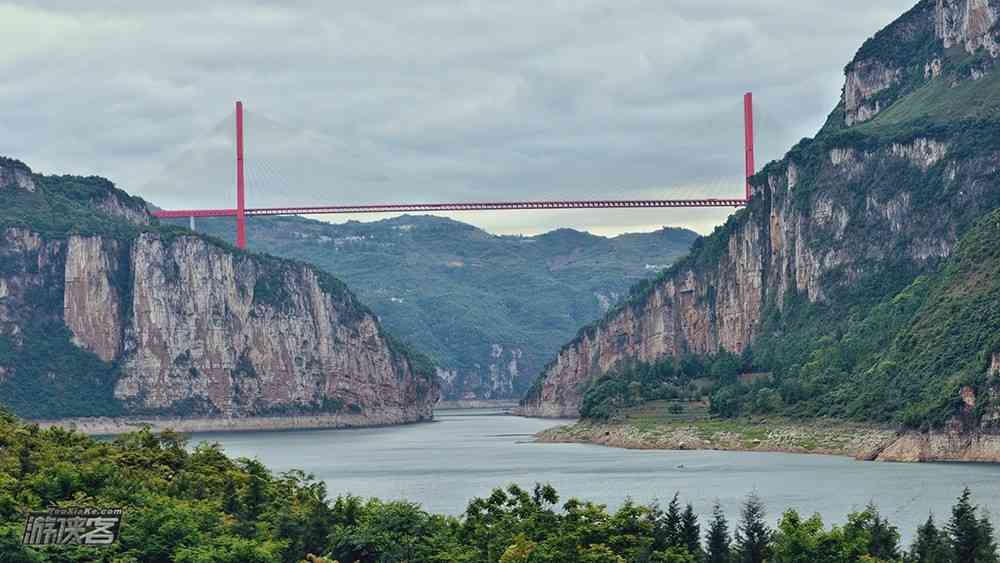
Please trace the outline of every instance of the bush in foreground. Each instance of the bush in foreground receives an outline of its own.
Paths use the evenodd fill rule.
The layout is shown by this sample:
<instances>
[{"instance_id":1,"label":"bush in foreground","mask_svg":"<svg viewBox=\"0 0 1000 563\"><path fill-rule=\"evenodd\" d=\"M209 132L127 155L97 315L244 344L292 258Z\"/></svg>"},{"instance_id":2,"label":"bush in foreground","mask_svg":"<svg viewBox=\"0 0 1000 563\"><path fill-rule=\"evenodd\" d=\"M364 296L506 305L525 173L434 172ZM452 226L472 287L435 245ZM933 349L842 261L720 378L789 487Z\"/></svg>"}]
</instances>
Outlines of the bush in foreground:
<instances>
[{"instance_id":1,"label":"bush in foreground","mask_svg":"<svg viewBox=\"0 0 1000 563\"><path fill-rule=\"evenodd\" d=\"M920 528L909 552L900 547L898 530L872 507L850 516L846 524L827 529L818 515L804 518L794 511L785 512L776 529L769 528L763 502L752 495L745 502L740 521L730 526L719 507L704 528L689 504L683 508L676 494L665 509L657 505L643 506L628 502L615 511L573 498L562 503L553 487L541 484L528 491L514 485L493 491L488 497L472 499L461 518L430 514L414 504L344 496L329 500L324 484L297 470L275 475L255 460L227 458L217 445L201 445L190 451L182 437L169 431L156 435L145 429L104 442L61 429L41 430L0 412L0 563L52 561L232 563L317 561L375 562L505 563L624 562L681 563L907 561L926 563L990 563L998 561L992 523L973 503L967 490L959 499L947 524L939 528L932 519ZM123 507L126 511L119 543L107 548L57 547L27 548L20 545L25 512L47 507Z\"/></svg>"}]
</instances>

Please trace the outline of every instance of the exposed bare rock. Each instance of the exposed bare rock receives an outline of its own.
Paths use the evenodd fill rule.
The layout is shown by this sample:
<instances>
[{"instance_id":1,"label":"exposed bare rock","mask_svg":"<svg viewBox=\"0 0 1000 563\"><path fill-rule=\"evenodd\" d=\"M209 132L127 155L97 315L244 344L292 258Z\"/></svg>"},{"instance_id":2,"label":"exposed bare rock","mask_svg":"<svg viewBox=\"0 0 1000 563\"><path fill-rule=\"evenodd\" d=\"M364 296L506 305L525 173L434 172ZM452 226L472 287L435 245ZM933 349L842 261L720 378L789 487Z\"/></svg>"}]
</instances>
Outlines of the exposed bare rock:
<instances>
[{"instance_id":1,"label":"exposed bare rock","mask_svg":"<svg viewBox=\"0 0 1000 563\"><path fill-rule=\"evenodd\" d=\"M35 183L30 169L21 163L16 161L5 159L0 159L0 190L7 188L12 189L22 189L33 193L36 189Z\"/></svg>"},{"instance_id":2,"label":"exposed bare rock","mask_svg":"<svg viewBox=\"0 0 1000 563\"><path fill-rule=\"evenodd\" d=\"M131 323L126 331L127 339L124 375L116 386L115 396L148 409L166 409L185 401L228 416L244 416L276 409L303 409L331 401L351 410L376 413L387 408L405 409L412 405L415 418L429 418L437 395L430 381L422 381L405 358L394 352L372 314L362 309L346 294L337 295L322 287L316 272L305 266L275 265L234 254L195 236L182 236L168 242L153 234L143 234L135 241L131 253L133 275Z\"/></svg>"},{"instance_id":3,"label":"exposed bare rock","mask_svg":"<svg viewBox=\"0 0 1000 563\"><path fill-rule=\"evenodd\" d=\"M945 47L960 46L972 54L981 48L986 48L992 57L997 57L1000 53L995 26L1000 15L1000 9L988 0L937 0L935 12L935 30L937 37L943 41Z\"/></svg>"},{"instance_id":4,"label":"exposed bare rock","mask_svg":"<svg viewBox=\"0 0 1000 563\"><path fill-rule=\"evenodd\" d=\"M554 443L589 443L628 449L662 449L669 450L702 449L804 453L852 456L858 460L892 462L919 462L950 461L1000 463L1000 434L941 432L922 433L914 432L899 433L893 429L878 426L825 420L811 423L785 421L769 422L760 426L733 424L721 429L695 421L639 427L627 422L601 423L582 420L573 425L555 427L535 435L539 441ZM746 437L749 429L762 438L750 440Z\"/></svg>"},{"instance_id":5,"label":"exposed bare rock","mask_svg":"<svg viewBox=\"0 0 1000 563\"><path fill-rule=\"evenodd\" d=\"M891 145L891 150L894 156L907 159L925 171L941 161L947 155L947 144L930 139L920 138L909 144L903 144L895 143Z\"/></svg>"},{"instance_id":6,"label":"exposed bare rock","mask_svg":"<svg viewBox=\"0 0 1000 563\"><path fill-rule=\"evenodd\" d=\"M878 150L863 153L847 148L831 151L829 161L814 179L830 189L817 191L806 208L795 202L794 193L799 174L793 161L783 173L775 172L755 185L755 202L735 222L724 249L713 263L675 269L643 298L615 311L562 350L544 374L539 392L518 411L526 415L554 417L575 416L588 382L628 360L648 362L685 353L711 353L724 349L739 354L755 336L768 298L780 307L788 290L805 296L812 302L823 301L833 284L852 284L870 263L899 252L901 243L912 258L919 262L948 256L957 240L944 217L914 214L911 193L901 189L888 199L869 193L860 214L843 206L840 198L834 196L838 184L883 164L899 161L925 172L947 156L947 144L920 139L908 144L890 144ZM957 183L981 186L981 172L994 166L989 161L975 160L955 162ZM866 241L865 247L851 247L837 242L851 231L893 233L892 237ZM955 190L951 196L964 201L961 190Z\"/></svg>"},{"instance_id":7,"label":"exposed bare rock","mask_svg":"<svg viewBox=\"0 0 1000 563\"><path fill-rule=\"evenodd\" d=\"M458 401L472 401L486 397L510 397L514 392L515 383L522 374L522 360L524 353L522 349L494 343L490 345L489 361L485 365L477 364L471 369L462 374L456 369L447 370L438 368L438 377L441 383L443 397L458 397Z\"/></svg>"},{"instance_id":8,"label":"exposed bare rock","mask_svg":"<svg viewBox=\"0 0 1000 563\"><path fill-rule=\"evenodd\" d=\"M388 408L368 413L306 414L286 416L200 417L155 416L89 417L36 421L41 428L59 427L72 429L88 434L105 435L132 432L148 426L154 433L169 429L183 433L217 431L238 432L242 431L352 428L407 424L423 420L417 407L402 408Z\"/></svg>"},{"instance_id":9,"label":"exposed bare rock","mask_svg":"<svg viewBox=\"0 0 1000 563\"><path fill-rule=\"evenodd\" d=\"M830 295L876 273L881 264L904 259L917 270L950 255L959 236L953 218L926 209L929 199L968 218L992 210L996 195L1000 155L986 150L973 154L952 149L958 139L932 134L893 141L863 136L820 144L823 158L816 160L808 141L752 179L753 203L736 214L711 241L711 248L695 248L692 258L671 269L653 287L616 309L561 350L523 402L520 413L539 416L576 416L582 396L591 381L628 361L650 362L685 353L705 354L725 350L739 354L758 334L766 307L772 304L780 314L788 297L803 297L813 303L826 301ZM871 119L911 89L948 71L944 49L959 44L971 53L993 48L1000 6L998 0L925 0L870 40L846 68L843 97L834 117L842 115L848 127ZM916 65L906 57L929 52L934 56ZM828 130L840 132L845 128L833 119ZM940 184L932 197L926 191Z\"/></svg>"},{"instance_id":10,"label":"exposed bare rock","mask_svg":"<svg viewBox=\"0 0 1000 563\"><path fill-rule=\"evenodd\" d=\"M925 64L924 75L925 80L928 80L937 78L941 75L942 69L942 61L940 58L936 58L931 61Z\"/></svg>"},{"instance_id":11,"label":"exposed bare rock","mask_svg":"<svg viewBox=\"0 0 1000 563\"><path fill-rule=\"evenodd\" d=\"M848 71L844 88L845 122L848 126L867 121L879 113L883 108L881 101L871 99L877 94L893 86L900 79L900 70L896 68L888 68L880 60L858 62Z\"/></svg>"},{"instance_id":12,"label":"exposed bare rock","mask_svg":"<svg viewBox=\"0 0 1000 563\"><path fill-rule=\"evenodd\" d=\"M146 206L133 201L128 201L114 193L109 193L105 198L94 203L94 206L103 213L116 217L122 218L136 225L147 225L153 223L153 218L147 209Z\"/></svg>"},{"instance_id":13,"label":"exposed bare rock","mask_svg":"<svg viewBox=\"0 0 1000 563\"><path fill-rule=\"evenodd\" d=\"M21 324L26 316L48 314L61 316L63 310L55 311L31 311L22 306L34 294L41 294L53 283L61 289L64 269L62 258L64 251L62 243L48 244L41 236L27 229L16 227L6 228L0 239L0 259L5 266L0 274L0 284L3 288L3 297L0 301L0 335L9 335L17 337L22 333Z\"/></svg>"},{"instance_id":14,"label":"exposed bare rock","mask_svg":"<svg viewBox=\"0 0 1000 563\"><path fill-rule=\"evenodd\" d=\"M64 285L64 322L73 334L74 343L93 352L104 361L110 362L117 358L121 351L124 326L121 311L121 299L115 284L120 272L119 245L116 240L105 240L99 237L86 237L72 236L67 243Z\"/></svg>"},{"instance_id":15,"label":"exposed bare rock","mask_svg":"<svg viewBox=\"0 0 1000 563\"><path fill-rule=\"evenodd\" d=\"M986 462L995 463L1000 462L1000 435L979 433L944 432L922 433L912 432L904 434L880 452L874 459L881 461L919 462L942 461Z\"/></svg>"},{"instance_id":16,"label":"exposed bare rock","mask_svg":"<svg viewBox=\"0 0 1000 563\"><path fill-rule=\"evenodd\" d=\"M132 415L191 419L180 426L191 429L329 427L404 423L430 419L438 394L437 382L426 366L415 366L411 355L389 339L375 318L340 282L303 264L239 252L199 236L122 231L113 236L63 236L10 226L0 233L0 333L17 346L32 346L23 336L26 326L66 326L74 344L119 369L113 393ZM41 374L54 383L74 373ZM132 200L124 199L116 209L135 210ZM17 374L17 366L4 366L5 379ZM269 423L267 417L284 416Z\"/></svg>"},{"instance_id":17,"label":"exposed bare rock","mask_svg":"<svg viewBox=\"0 0 1000 563\"><path fill-rule=\"evenodd\" d=\"M963 80L979 80L994 65L993 60L1000 56L1000 30L997 25L1000 14L1000 4L995 0L925 0L866 43L855 59L847 66L842 101L844 124L849 127L869 121L895 102L898 98L924 82L945 77L954 85ZM970 54L986 53L988 60L967 67L959 74L946 54L949 49L961 49ZM899 58L906 52L923 54L928 59L913 61Z\"/></svg>"}]
</instances>

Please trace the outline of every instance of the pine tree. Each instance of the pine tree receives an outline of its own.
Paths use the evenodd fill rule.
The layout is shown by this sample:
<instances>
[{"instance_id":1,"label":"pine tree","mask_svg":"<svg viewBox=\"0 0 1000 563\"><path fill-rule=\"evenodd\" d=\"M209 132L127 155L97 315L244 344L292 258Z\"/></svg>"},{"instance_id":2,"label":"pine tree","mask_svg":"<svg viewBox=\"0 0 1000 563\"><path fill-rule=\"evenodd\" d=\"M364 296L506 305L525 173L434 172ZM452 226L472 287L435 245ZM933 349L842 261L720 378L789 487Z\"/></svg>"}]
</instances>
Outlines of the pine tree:
<instances>
[{"instance_id":1,"label":"pine tree","mask_svg":"<svg viewBox=\"0 0 1000 563\"><path fill-rule=\"evenodd\" d=\"M927 521L917 529L917 536L911 548L910 559L915 563L948 563L950 559L946 533L937 528L934 522L933 515L929 515Z\"/></svg>"},{"instance_id":2,"label":"pine tree","mask_svg":"<svg viewBox=\"0 0 1000 563\"><path fill-rule=\"evenodd\" d=\"M765 507L762 500L753 492L743 504L741 522L736 531L735 539L737 559L742 563L761 563L766 560L769 555L770 549L771 532L764 519L766 514Z\"/></svg>"},{"instance_id":3,"label":"pine tree","mask_svg":"<svg viewBox=\"0 0 1000 563\"><path fill-rule=\"evenodd\" d=\"M675 547L683 545L680 534L681 528L681 516L678 493L675 493L667 508L664 525L665 531L665 536L670 547Z\"/></svg>"},{"instance_id":4,"label":"pine tree","mask_svg":"<svg viewBox=\"0 0 1000 563\"><path fill-rule=\"evenodd\" d=\"M872 515L871 523L868 530L870 535L868 553L875 558L886 561L898 560L899 556L899 534L897 529L881 516L877 509L874 505L869 505L868 509Z\"/></svg>"},{"instance_id":5,"label":"pine tree","mask_svg":"<svg viewBox=\"0 0 1000 563\"><path fill-rule=\"evenodd\" d=\"M234 516L240 514L241 508L234 479L230 478L226 478L225 481L223 499L223 510L227 513Z\"/></svg>"},{"instance_id":6,"label":"pine tree","mask_svg":"<svg viewBox=\"0 0 1000 563\"><path fill-rule=\"evenodd\" d=\"M702 552L700 542L700 526L696 515L691 504L688 502L681 517L681 523L679 532L679 536L682 544L687 550L691 554L697 559L701 559Z\"/></svg>"},{"instance_id":7,"label":"pine tree","mask_svg":"<svg viewBox=\"0 0 1000 563\"><path fill-rule=\"evenodd\" d=\"M948 526L952 553L955 561L962 563L993 563L997 561L996 545L993 538L992 526L986 516L978 520L976 514L978 507L971 504L971 491L966 487L952 510L952 516Z\"/></svg>"},{"instance_id":8,"label":"pine tree","mask_svg":"<svg viewBox=\"0 0 1000 563\"><path fill-rule=\"evenodd\" d=\"M980 519L978 529L979 527L980 561L987 563L995 563L1000 560L997 553L997 545L994 538L993 527L988 517L984 514Z\"/></svg>"},{"instance_id":9,"label":"pine tree","mask_svg":"<svg viewBox=\"0 0 1000 563\"><path fill-rule=\"evenodd\" d=\"M705 563L729 563L731 558L730 551L730 539L727 520L719 504L717 502L713 508L713 518L710 524L706 537L706 550Z\"/></svg>"},{"instance_id":10,"label":"pine tree","mask_svg":"<svg viewBox=\"0 0 1000 563\"><path fill-rule=\"evenodd\" d=\"M651 528L652 540L650 547L650 551L659 551L666 550L669 546L664 520L664 513L657 502L655 501L648 506L647 520L650 524Z\"/></svg>"}]
</instances>

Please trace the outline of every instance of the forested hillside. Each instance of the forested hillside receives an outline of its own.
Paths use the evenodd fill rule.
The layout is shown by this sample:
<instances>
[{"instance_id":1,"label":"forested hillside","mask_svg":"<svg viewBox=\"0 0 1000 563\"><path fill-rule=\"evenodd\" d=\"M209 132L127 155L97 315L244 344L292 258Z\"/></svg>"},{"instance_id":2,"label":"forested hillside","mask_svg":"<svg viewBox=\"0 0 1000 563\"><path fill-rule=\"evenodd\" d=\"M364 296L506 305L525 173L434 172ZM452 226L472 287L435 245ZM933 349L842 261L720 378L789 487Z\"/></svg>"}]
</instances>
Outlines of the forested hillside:
<instances>
[{"instance_id":1,"label":"forested hillside","mask_svg":"<svg viewBox=\"0 0 1000 563\"><path fill-rule=\"evenodd\" d=\"M845 307L800 304L796 316L767 319L773 323L742 357L725 352L712 356L690 356L647 364L629 365L598 380L585 394L580 411L584 417L607 419L618 409L634 407L644 400L696 399L707 393L711 398L712 412L721 416L748 414L784 414L802 417L828 417L898 423L924 430L949 426L959 430L997 431L1000 427L1000 292L1000 209L981 219L959 242L953 254L941 267L916 278L910 285L871 306L852 305ZM753 368L765 377L739 378L740 373ZM692 387L692 383L708 380L713 384ZM764 372L767 366L791 366Z\"/></svg>"},{"instance_id":2,"label":"forested hillside","mask_svg":"<svg viewBox=\"0 0 1000 563\"><path fill-rule=\"evenodd\" d=\"M806 417L824 416L900 424L914 429L995 432L1000 347L997 285L997 214L989 215L1000 206L1000 100L997 69L1000 5L997 1L924 0L864 44L847 68L843 97L815 138L804 140L752 178L753 201L710 236L695 242L692 253L654 280L636 285L625 304L585 329L563 349L524 401L527 414L577 414L591 383L607 374L631 378L635 365L671 364L661 385L683 386L687 378L710 377L691 393L712 392L713 411L724 416L771 412ZM725 358L722 370L684 370L681 361L689 355L705 366ZM975 444L957 442L937 456L958 456ZM995 445L979 453L1000 457Z\"/></svg>"}]
</instances>

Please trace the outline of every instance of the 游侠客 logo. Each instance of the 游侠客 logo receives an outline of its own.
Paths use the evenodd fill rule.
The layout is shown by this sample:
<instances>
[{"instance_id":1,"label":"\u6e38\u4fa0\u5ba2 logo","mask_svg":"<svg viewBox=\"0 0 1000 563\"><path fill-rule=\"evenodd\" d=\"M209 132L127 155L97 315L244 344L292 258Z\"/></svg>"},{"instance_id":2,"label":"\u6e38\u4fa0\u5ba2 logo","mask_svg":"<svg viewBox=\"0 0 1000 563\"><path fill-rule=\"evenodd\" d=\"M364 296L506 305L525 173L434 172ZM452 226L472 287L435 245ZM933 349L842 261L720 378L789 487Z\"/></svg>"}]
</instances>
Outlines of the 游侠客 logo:
<instances>
[{"instance_id":1,"label":"\u6e38\u4fa0\u5ba2 logo","mask_svg":"<svg viewBox=\"0 0 1000 563\"><path fill-rule=\"evenodd\" d=\"M61 508L42 511L31 512L27 517L22 543L33 546L56 545L73 545L96 546L109 545L117 540L123 513L123 509L75 508Z\"/></svg>"}]
</instances>

